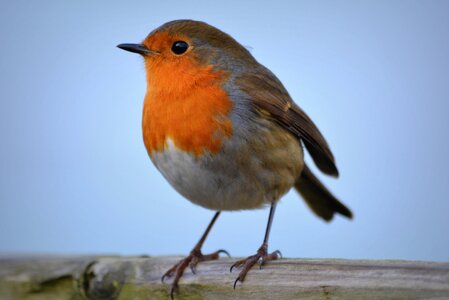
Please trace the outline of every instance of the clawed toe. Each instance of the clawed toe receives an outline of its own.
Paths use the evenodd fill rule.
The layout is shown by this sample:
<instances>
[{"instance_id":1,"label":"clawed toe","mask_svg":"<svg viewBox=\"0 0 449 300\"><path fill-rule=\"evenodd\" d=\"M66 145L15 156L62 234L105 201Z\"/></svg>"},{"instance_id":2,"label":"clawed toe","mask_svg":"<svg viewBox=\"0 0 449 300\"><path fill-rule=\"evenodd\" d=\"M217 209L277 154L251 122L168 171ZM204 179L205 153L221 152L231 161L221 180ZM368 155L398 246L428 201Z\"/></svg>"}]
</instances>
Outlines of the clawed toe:
<instances>
[{"instance_id":1,"label":"clawed toe","mask_svg":"<svg viewBox=\"0 0 449 300\"><path fill-rule=\"evenodd\" d=\"M234 282L233 287L235 291L236 286L239 280L240 281L241 281L240 276L239 277L238 276Z\"/></svg>"},{"instance_id":2,"label":"clawed toe","mask_svg":"<svg viewBox=\"0 0 449 300\"><path fill-rule=\"evenodd\" d=\"M178 288L178 284L172 284L171 288L170 289L170 299L173 300L174 300L174 294L176 290L177 292Z\"/></svg>"},{"instance_id":3,"label":"clawed toe","mask_svg":"<svg viewBox=\"0 0 449 300\"><path fill-rule=\"evenodd\" d=\"M271 260L275 260L282 257L281 252L277 250L269 254L267 253L268 245L264 243L258 250L257 254L247 257L246 259L240 260L233 264L230 269L230 273L235 268L243 267L239 274L234 283L233 287L235 288L238 282L243 282L247 274L252 267L258 262L261 269L266 262Z\"/></svg>"},{"instance_id":4,"label":"clawed toe","mask_svg":"<svg viewBox=\"0 0 449 300\"><path fill-rule=\"evenodd\" d=\"M163 275L161 278L161 282L164 283L165 279L168 278L172 277L174 272L179 264L178 262L177 264L170 269L165 273Z\"/></svg>"},{"instance_id":5,"label":"clawed toe","mask_svg":"<svg viewBox=\"0 0 449 300\"><path fill-rule=\"evenodd\" d=\"M171 268L161 277L161 281L164 283L165 279L175 276L171 285L170 294L171 299L173 299L175 291L178 290L178 283L184 272L187 267L189 267L194 275L197 271L196 268L199 262L214 260L218 259L221 253L225 254L230 257L230 253L225 250L221 249L217 251L210 254L203 255L200 250L196 249L191 251L190 255L181 260L177 263Z\"/></svg>"},{"instance_id":6,"label":"clawed toe","mask_svg":"<svg viewBox=\"0 0 449 300\"><path fill-rule=\"evenodd\" d=\"M229 259L231 256L229 252L223 249L221 249L215 252L218 254L222 254L221 253L225 254Z\"/></svg>"},{"instance_id":7,"label":"clawed toe","mask_svg":"<svg viewBox=\"0 0 449 300\"><path fill-rule=\"evenodd\" d=\"M278 250L275 251L262 257L259 261L259 267L261 270L263 266L267 261L274 260L282 258L282 253Z\"/></svg>"},{"instance_id":8,"label":"clawed toe","mask_svg":"<svg viewBox=\"0 0 449 300\"><path fill-rule=\"evenodd\" d=\"M230 269L231 274L234 268L238 268L245 263L245 262L248 258L250 258L249 256L247 259L241 260L238 261L233 264L230 268Z\"/></svg>"}]
</instances>

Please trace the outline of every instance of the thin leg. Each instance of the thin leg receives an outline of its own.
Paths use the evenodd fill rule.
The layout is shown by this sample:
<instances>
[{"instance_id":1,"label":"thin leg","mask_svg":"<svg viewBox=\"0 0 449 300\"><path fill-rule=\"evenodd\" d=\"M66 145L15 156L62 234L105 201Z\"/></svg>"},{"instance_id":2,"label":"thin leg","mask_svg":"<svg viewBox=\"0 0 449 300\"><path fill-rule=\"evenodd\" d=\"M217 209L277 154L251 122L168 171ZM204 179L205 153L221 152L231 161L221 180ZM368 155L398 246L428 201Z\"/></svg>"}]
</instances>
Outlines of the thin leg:
<instances>
[{"instance_id":1,"label":"thin leg","mask_svg":"<svg viewBox=\"0 0 449 300\"><path fill-rule=\"evenodd\" d=\"M221 212L222 211L217 211L212 219L209 224L202 236L194 248L200 250L210 231L217 219Z\"/></svg>"},{"instance_id":2,"label":"thin leg","mask_svg":"<svg viewBox=\"0 0 449 300\"><path fill-rule=\"evenodd\" d=\"M267 225L264 239L262 245L258 250L256 254L248 257L245 259L238 261L231 266L230 271L237 267L237 268L242 266L242 269L234 283L234 290L238 281L243 282L247 274L252 267L258 262L260 263L260 267L265 264L266 261L278 259L282 255L278 249L272 253L268 254L268 244L269 236L275 211L276 207L276 203L274 201L271 205L268 221Z\"/></svg>"},{"instance_id":3,"label":"thin leg","mask_svg":"<svg viewBox=\"0 0 449 300\"><path fill-rule=\"evenodd\" d=\"M268 241L271 229L272 223L274 216L274 215L276 208L277 203L273 202L271 205L270 211L269 213L269 217L267 225L264 239L263 243L266 244L268 243Z\"/></svg>"},{"instance_id":4,"label":"thin leg","mask_svg":"<svg viewBox=\"0 0 449 300\"><path fill-rule=\"evenodd\" d=\"M196 267L198 263L204 261L215 260L219 258L219 254L223 253L229 256L228 252L222 249L207 255L202 254L201 249L208 235L216 220L220 214L220 211L217 211L202 236L190 253L187 257L181 260L166 272L161 279L164 283L165 278L169 278L175 275L175 276L171 285L170 296L173 300L174 293L178 288L178 283L183 274L185 269L189 266L194 274L196 273Z\"/></svg>"}]
</instances>

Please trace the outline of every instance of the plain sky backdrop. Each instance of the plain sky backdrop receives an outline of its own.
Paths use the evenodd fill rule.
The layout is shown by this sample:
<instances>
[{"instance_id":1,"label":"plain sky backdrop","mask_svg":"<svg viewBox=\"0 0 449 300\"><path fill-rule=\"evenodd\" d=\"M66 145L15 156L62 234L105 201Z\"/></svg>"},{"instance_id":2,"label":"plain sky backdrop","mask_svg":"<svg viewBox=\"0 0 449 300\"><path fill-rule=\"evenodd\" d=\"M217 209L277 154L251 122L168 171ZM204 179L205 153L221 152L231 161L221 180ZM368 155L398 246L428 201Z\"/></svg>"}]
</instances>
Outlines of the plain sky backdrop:
<instances>
[{"instance_id":1,"label":"plain sky backdrop","mask_svg":"<svg viewBox=\"0 0 449 300\"><path fill-rule=\"evenodd\" d=\"M145 87L144 69L141 57L115 48L118 43L142 41L151 30L170 20L187 18L205 21L230 34L249 49L257 60L269 68L279 77L295 100L314 120L328 141L335 155L340 172L339 180L319 175L325 183L356 214L353 221L338 217L328 224L315 217L293 190L278 205L272 229L270 249L280 249L286 257L326 257L449 261L449 1L191 1L1 1L0 10L0 253L96 253L164 255L189 253L214 213L192 204L174 191L150 162L141 138L141 110ZM222 213L205 246L205 252L223 248L236 257L254 254L263 239L268 210Z\"/></svg>"}]
</instances>

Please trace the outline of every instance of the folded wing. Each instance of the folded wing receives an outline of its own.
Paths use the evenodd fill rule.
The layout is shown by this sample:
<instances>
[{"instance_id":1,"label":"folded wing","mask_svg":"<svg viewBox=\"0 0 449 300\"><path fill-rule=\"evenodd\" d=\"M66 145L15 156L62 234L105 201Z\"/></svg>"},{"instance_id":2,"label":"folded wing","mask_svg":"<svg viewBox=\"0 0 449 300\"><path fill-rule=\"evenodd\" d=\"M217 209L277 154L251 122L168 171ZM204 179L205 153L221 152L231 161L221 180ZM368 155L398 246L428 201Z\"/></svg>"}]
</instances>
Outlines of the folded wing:
<instances>
[{"instance_id":1,"label":"folded wing","mask_svg":"<svg viewBox=\"0 0 449 300\"><path fill-rule=\"evenodd\" d=\"M249 101L255 110L265 117L269 118L296 136L302 141L318 168L326 174L338 177L338 171L336 166L334 157L325 139L311 119L307 115L304 111L295 104L282 84L271 71L261 66L258 72L242 74L236 81L241 90L249 97L251 101Z\"/></svg>"}]
</instances>

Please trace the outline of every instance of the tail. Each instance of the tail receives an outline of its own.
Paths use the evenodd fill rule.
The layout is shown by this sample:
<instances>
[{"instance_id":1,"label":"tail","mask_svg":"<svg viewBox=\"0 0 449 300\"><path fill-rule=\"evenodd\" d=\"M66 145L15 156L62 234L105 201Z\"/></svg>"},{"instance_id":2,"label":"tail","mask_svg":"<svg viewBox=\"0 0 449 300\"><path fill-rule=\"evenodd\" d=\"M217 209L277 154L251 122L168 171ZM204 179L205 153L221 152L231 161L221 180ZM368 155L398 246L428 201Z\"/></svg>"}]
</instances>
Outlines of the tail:
<instances>
[{"instance_id":1,"label":"tail","mask_svg":"<svg viewBox=\"0 0 449 300\"><path fill-rule=\"evenodd\" d=\"M295 187L298 192L299 192L313 212L326 221L330 221L333 217L335 212L352 219L352 212L343 204L336 199L328 190L315 176L305 164L301 176L296 180Z\"/></svg>"}]
</instances>

